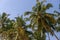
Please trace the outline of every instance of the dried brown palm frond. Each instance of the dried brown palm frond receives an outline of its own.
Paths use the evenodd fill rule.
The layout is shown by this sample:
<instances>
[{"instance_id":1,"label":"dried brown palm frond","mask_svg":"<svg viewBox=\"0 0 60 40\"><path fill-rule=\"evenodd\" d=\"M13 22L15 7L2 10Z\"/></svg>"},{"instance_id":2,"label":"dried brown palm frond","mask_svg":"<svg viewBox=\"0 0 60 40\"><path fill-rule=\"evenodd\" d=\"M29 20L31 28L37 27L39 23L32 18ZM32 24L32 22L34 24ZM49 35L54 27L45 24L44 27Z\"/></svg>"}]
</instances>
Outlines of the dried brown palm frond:
<instances>
[{"instance_id":1,"label":"dried brown palm frond","mask_svg":"<svg viewBox=\"0 0 60 40\"><path fill-rule=\"evenodd\" d=\"M52 24L56 24L56 21L52 15L46 14L43 16L48 19L48 20L52 22Z\"/></svg>"},{"instance_id":2,"label":"dried brown palm frond","mask_svg":"<svg viewBox=\"0 0 60 40\"><path fill-rule=\"evenodd\" d=\"M18 34L22 40L29 40L29 39L24 29L20 27L17 28Z\"/></svg>"},{"instance_id":3,"label":"dried brown palm frond","mask_svg":"<svg viewBox=\"0 0 60 40\"><path fill-rule=\"evenodd\" d=\"M52 33L50 34L54 34L50 26L43 20L41 20L42 24L42 25L45 29L46 31Z\"/></svg>"}]
</instances>

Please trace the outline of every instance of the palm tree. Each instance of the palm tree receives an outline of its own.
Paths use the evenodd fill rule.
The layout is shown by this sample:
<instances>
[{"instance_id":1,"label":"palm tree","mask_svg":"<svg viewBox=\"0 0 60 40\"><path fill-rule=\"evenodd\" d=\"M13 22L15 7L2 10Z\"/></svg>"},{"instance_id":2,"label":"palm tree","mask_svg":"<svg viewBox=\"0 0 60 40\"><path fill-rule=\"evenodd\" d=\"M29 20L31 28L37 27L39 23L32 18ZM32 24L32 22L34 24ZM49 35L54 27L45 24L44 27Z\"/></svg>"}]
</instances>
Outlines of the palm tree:
<instances>
[{"instance_id":1,"label":"palm tree","mask_svg":"<svg viewBox=\"0 0 60 40\"><path fill-rule=\"evenodd\" d=\"M31 39L27 36L30 36L26 34L29 33L25 28L25 22L22 17L18 17L20 16L16 17L16 20L11 20L9 19L7 14L5 13L4 12L0 18L0 24L2 27L0 29L0 33L2 36L2 38L5 38L1 40L29 40Z\"/></svg>"},{"instance_id":2,"label":"palm tree","mask_svg":"<svg viewBox=\"0 0 60 40\"><path fill-rule=\"evenodd\" d=\"M16 16L15 27L16 31L17 30L18 35L16 40L29 40L29 38L27 34L25 28L24 30L25 26L25 23L23 19L23 18L18 16L17 18Z\"/></svg>"},{"instance_id":3,"label":"palm tree","mask_svg":"<svg viewBox=\"0 0 60 40\"><path fill-rule=\"evenodd\" d=\"M0 35L1 33L2 37L5 37L3 38L7 40L8 34L8 30L13 29L12 25L13 26L12 20L11 20L8 18L9 14L3 13L0 17Z\"/></svg>"},{"instance_id":4,"label":"palm tree","mask_svg":"<svg viewBox=\"0 0 60 40\"><path fill-rule=\"evenodd\" d=\"M46 33L50 33L51 35L55 35L55 37L59 40L55 34L54 33L55 27L54 26L56 23L56 19L55 21L54 16L49 13L46 12L46 10L50 8L51 6L52 8L52 4L48 3L47 5L43 4L44 2L45 1L40 2L37 0L37 2L36 7L35 5L32 9L32 12L28 11L27 13L26 11L24 15L29 15L29 18L25 18L30 20L30 24L33 29L33 31L35 27L38 28L36 31L39 35L40 32L40 36L44 34ZM39 40L40 40L39 37L38 35L36 39ZM42 38L44 36L40 37ZM44 39L40 39L42 40ZM35 33L36 32L34 32L34 33Z\"/></svg>"}]
</instances>

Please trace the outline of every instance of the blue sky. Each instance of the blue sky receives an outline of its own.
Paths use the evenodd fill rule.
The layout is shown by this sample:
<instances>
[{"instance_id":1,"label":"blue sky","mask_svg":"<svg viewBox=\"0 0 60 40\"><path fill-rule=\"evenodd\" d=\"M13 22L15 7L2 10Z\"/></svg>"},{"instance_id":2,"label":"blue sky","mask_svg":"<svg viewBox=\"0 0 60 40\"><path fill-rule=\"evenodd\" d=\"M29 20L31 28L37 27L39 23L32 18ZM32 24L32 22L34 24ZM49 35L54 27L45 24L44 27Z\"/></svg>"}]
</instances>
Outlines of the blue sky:
<instances>
[{"instance_id":1,"label":"blue sky","mask_svg":"<svg viewBox=\"0 0 60 40\"><path fill-rule=\"evenodd\" d=\"M32 10L32 6L36 3L35 2L34 0L31 1L27 0L1 0L0 3L0 13L5 12L11 14L12 19L13 18L18 15L22 15L24 12L29 10L30 12Z\"/></svg>"},{"instance_id":2,"label":"blue sky","mask_svg":"<svg viewBox=\"0 0 60 40\"><path fill-rule=\"evenodd\" d=\"M0 14L2 14L4 12L8 13L6 14L11 14L10 17L11 19L15 19L13 18L17 16L17 15L21 15L26 11L32 11L32 7L36 4L36 0L0 0ZM55 10L59 11L60 10L58 5L60 2L59 0L47 0L47 3L52 3L53 4L53 8L51 8L48 10L46 11L52 13L53 13L54 9ZM51 40L56 40L55 37L51 37ZM60 33L57 33L56 33L59 38L60 38L59 34L60 34ZM47 38L47 40L48 40L48 39Z\"/></svg>"},{"instance_id":3,"label":"blue sky","mask_svg":"<svg viewBox=\"0 0 60 40\"><path fill-rule=\"evenodd\" d=\"M5 13L11 14L12 20L15 16L20 15L21 15L26 11L31 11L32 10L32 6L36 4L35 2L37 1L34 0L0 0L0 13L7 12ZM52 12L52 14L54 10L58 10L59 12L59 7L58 9L59 5L58 7L59 1L60 0L47 0L47 4L48 2L53 4L53 8L51 8L46 12Z\"/></svg>"}]
</instances>

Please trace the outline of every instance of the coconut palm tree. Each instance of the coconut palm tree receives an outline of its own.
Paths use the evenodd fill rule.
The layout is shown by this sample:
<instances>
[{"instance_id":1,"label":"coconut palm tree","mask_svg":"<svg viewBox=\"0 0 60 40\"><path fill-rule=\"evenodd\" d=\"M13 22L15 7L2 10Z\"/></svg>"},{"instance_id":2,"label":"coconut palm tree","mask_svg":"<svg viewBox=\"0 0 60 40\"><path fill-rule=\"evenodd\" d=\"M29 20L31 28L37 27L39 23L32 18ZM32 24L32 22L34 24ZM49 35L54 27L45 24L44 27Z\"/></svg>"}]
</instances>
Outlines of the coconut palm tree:
<instances>
[{"instance_id":1,"label":"coconut palm tree","mask_svg":"<svg viewBox=\"0 0 60 40\"><path fill-rule=\"evenodd\" d=\"M29 40L28 36L25 31L24 26L25 28L25 23L22 18L23 17L18 17L20 16L16 17L16 21L15 24L16 22L15 26L17 30L18 34L17 40Z\"/></svg>"},{"instance_id":2,"label":"coconut palm tree","mask_svg":"<svg viewBox=\"0 0 60 40\"><path fill-rule=\"evenodd\" d=\"M26 18L26 19L29 19L30 22L30 24L33 30L35 29L36 26L37 30L34 33L37 32L38 35L36 39L39 40L41 39L41 40L43 40L43 36L41 37L41 35L45 34L45 33L50 33L51 35L55 35L56 38L59 40L55 34L54 31L55 30L55 27L54 27L56 23L56 20L54 19L54 16L49 13L46 12L46 10L52 7L52 4L49 3L46 5L44 4L44 1L41 2L39 2L39 0L37 0L36 6L33 7L32 9L32 11L25 12L25 14L24 14L26 16L26 15L29 15L29 18ZM39 37L39 34L40 34L40 37ZM40 38L40 39L39 38ZM42 39L41 38L42 38Z\"/></svg>"},{"instance_id":3,"label":"coconut palm tree","mask_svg":"<svg viewBox=\"0 0 60 40\"><path fill-rule=\"evenodd\" d=\"M0 24L2 27L0 29L0 34L1 34L3 39L1 40L30 40L30 39L27 34L29 33L30 34L26 29L25 26L25 21L21 18L23 17L18 17L20 16L16 17L16 20L11 20L9 19L7 14L5 13L4 12L0 18Z\"/></svg>"},{"instance_id":4,"label":"coconut palm tree","mask_svg":"<svg viewBox=\"0 0 60 40\"><path fill-rule=\"evenodd\" d=\"M5 37L3 38L7 40L8 34L8 30L13 29L12 25L13 27L12 19L11 21L8 17L9 15L5 13L3 13L0 17L0 35L1 33L2 37Z\"/></svg>"}]
</instances>

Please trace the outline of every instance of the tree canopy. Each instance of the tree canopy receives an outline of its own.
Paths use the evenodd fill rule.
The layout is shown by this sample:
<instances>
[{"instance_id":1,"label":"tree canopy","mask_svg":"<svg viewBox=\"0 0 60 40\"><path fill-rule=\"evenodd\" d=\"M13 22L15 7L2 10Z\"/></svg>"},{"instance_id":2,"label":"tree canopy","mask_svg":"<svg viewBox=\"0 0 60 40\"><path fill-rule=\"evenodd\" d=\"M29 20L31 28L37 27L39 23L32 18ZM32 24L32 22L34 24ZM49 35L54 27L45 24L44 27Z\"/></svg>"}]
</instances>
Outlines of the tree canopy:
<instances>
[{"instance_id":1,"label":"tree canopy","mask_svg":"<svg viewBox=\"0 0 60 40\"><path fill-rule=\"evenodd\" d=\"M28 18L27 17L23 18L23 16L17 16L17 17L15 17L15 19L11 19L7 17L11 15L7 14L4 12L4 13L2 13L2 15L0 15L0 34L2 38L1 38L1 40L46 40L46 32L48 35L49 40L50 40L49 34L56 37L57 40L59 40L59 38L56 36L55 31L60 32L60 13L58 11L54 11L53 15L52 13L47 13L46 10L54 6L51 3L48 3L48 4L44 4L45 1L42 1L40 2L39 0L36 0L36 5L32 7L32 11L28 11L24 13L24 16L29 15ZM28 20L30 22L30 24L26 24ZM32 31L28 31L28 29L31 29ZM55 15L54 13L56 13ZM56 19L57 16L57 19ZM56 14L58 14L56 15Z\"/></svg>"}]
</instances>

